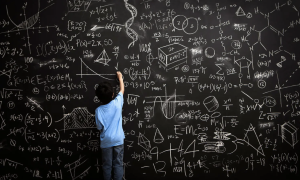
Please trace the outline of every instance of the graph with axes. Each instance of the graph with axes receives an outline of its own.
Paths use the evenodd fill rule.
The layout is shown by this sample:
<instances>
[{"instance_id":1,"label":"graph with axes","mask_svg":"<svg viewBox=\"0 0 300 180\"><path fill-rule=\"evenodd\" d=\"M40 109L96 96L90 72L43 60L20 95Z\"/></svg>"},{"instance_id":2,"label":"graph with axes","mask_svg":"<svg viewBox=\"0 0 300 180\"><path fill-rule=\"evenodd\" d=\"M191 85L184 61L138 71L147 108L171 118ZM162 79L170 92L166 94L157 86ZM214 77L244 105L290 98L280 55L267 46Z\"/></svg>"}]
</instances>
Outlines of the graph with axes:
<instances>
[{"instance_id":1,"label":"graph with axes","mask_svg":"<svg viewBox=\"0 0 300 180\"><path fill-rule=\"evenodd\" d=\"M0 31L0 35L2 34L6 34L24 32L26 33L25 37L26 43L23 45L28 48L29 54L32 54L32 50L31 46L32 46L31 42L30 31L37 30L41 30L43 29L49 31L49 29L53 28L58 29L57 25L43 26L40 25L38 26L35 25L39 22L40 16L40 14L47 9L54 5L54 3L52 3L45 7L41 8L40 0L36 0L36 13L31 16L28 17L27 13L27 9L28 5L26 1L21 7L9 6L6 5L6 13L9 20L14 26L13 28L7 31L1 32ZM20 13L24 19L22 22L16 22L16 20L13 20L10 14L12 13L16 13L16 9L20 9Z\"/></svg>"}]
</instances>

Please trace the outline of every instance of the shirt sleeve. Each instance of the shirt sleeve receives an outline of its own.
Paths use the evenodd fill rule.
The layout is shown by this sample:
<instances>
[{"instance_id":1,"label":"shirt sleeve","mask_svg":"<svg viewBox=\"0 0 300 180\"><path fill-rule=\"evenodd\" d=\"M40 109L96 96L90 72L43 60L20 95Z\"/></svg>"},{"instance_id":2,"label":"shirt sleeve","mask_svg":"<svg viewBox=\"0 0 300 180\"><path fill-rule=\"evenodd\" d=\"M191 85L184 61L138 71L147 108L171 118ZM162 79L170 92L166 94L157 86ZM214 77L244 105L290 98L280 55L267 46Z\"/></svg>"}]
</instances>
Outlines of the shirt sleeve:
<instances>
[{"instance_id":1,"label":"shirt sleeve","mask_svg":"<svg viewBox=\"0 0 300 180\"><path fill-rule=\"evenodd\" d=\"M123 93L121 92L119 92L115 99L116 103L121 105L122 108L123 106L123 102L124 104L123 97Z\"/></svg>"},{"instance_id":2,"label":"shirt sleeve","mask_svg":"<svg viewBox=\"0 0 300 180\"><path fill-rule=\"evenodd\" d=\"M95 115L96 125L97 128L100 132L102 130L103 126L101 123L99 119L100 117L99 118L99 113L97 111L99 110L96 109Z\"/></svg>"}]
</instances>

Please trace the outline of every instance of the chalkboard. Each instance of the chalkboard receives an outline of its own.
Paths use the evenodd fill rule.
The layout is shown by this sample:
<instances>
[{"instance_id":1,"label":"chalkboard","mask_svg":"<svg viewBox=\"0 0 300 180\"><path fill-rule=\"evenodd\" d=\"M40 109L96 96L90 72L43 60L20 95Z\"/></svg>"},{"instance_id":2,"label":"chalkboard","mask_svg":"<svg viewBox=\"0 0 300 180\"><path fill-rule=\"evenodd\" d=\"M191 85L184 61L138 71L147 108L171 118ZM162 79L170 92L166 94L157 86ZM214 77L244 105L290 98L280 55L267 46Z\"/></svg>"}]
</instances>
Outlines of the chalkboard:
<instances>
[{"instance_id":1,"label":"chalkboard","mask_svg":"<svg viewBox=\"0 0 300 180\"><path fill-rule=\"evenodd\" d=\"M300 1L296 0L135 0L2 0L0 9L0 83L0 180L29 179L102 179L100 139L95 123L95 109L102 104L95 95L95 90L100 82L109 80L114 86L115 95L120 91L115 71L121 71L125 86L124 103L122 115L125 137L124 148L124 180L187 179L299 179L299 167L300 88L300 33Z\"/></svg>"}]
</instances>

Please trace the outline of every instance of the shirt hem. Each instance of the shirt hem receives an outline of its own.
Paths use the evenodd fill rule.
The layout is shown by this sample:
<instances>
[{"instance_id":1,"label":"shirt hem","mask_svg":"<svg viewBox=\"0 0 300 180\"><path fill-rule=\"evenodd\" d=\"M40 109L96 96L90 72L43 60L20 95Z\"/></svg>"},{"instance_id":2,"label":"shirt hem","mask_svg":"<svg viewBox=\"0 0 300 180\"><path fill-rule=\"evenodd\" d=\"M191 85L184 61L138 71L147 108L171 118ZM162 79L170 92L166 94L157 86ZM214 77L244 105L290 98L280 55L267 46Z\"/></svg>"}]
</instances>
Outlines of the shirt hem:
<instances>
[{"instance_id":1,"label":"shirt hem","mask_svg":"<svg viewBox=\"0 0 300 180\"><path fill-rule=\"evenodd\" d=\"M106 148L108 148L121 145L125 143L123 141L122 143L111 145L113 146L101 147L100 146L101 149Z\"/></svg>"}]
</instances>

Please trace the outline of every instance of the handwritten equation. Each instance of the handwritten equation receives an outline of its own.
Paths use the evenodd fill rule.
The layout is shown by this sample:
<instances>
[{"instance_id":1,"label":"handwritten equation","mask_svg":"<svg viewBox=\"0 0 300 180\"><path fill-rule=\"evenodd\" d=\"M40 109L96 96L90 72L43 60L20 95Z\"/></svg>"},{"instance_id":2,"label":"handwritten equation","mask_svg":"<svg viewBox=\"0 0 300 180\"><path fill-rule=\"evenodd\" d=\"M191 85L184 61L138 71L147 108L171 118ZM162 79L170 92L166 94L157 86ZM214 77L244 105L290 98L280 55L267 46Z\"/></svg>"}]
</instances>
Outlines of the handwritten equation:
<instances>
[{"instance_id":1,"label":"handwritten equation","mask_svg":"<svg viewBox=\"0 0 300 180\"><path fill-rule=\"evenodd\" d=\"M201 178L216 179L270 178L281 179L299 179L299 173L300 81L300 56L299 52L300 44L300 2L289 0L215 0L211 1L165 0L45 0L29 0L16 2L2 1L0 21L0 59L0 179L99 179L102 175L100 132L96 128L94 111L101 103L94 92L100 81L109 81L114 84L114 94L118 94L119 88L115 72L122 71L125 89L122 119L125 136L124 145L123 179L197 179Z\"/></svg>"}]
</instances>

